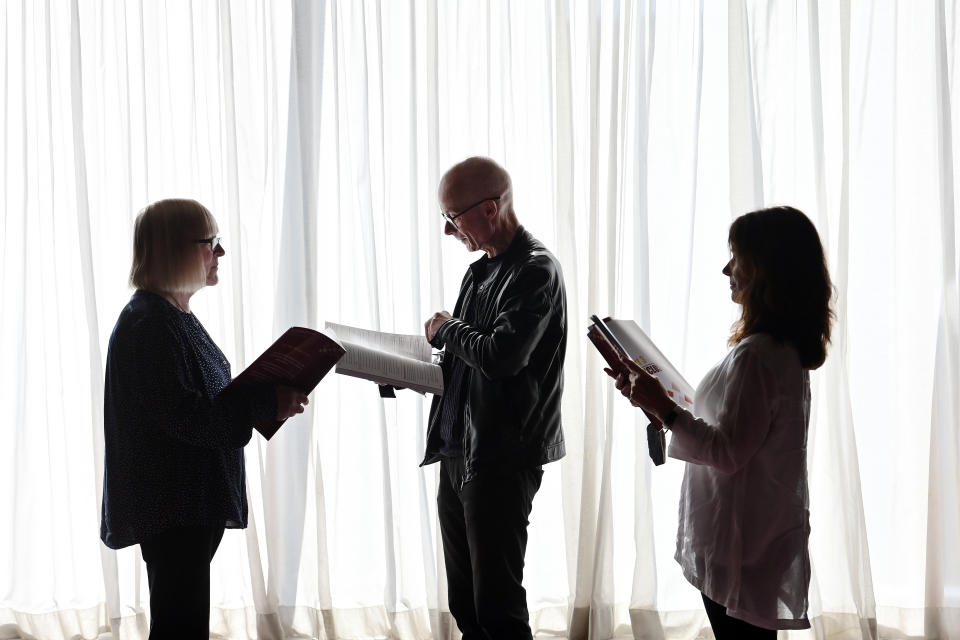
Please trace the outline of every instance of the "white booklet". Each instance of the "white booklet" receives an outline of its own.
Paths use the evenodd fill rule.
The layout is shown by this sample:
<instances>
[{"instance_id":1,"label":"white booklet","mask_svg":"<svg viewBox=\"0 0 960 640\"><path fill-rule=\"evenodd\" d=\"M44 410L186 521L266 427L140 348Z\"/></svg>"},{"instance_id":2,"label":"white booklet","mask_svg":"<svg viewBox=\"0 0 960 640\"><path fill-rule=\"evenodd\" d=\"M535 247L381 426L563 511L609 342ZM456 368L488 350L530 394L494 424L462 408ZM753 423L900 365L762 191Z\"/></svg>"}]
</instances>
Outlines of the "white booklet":
<instances>
[{"instance_id":1,"label":"white booklet","mask_svg":"<svg viewBox=\"0 0 960 640\"><path fill-rule=\"evenodd\" d=\"M440 366L432 362L432 348L423 335L392 334L363 329L328 322L324 325L326 333L333 335L346 352L336 365L336 373L357 377L384 385L390 385L411 389L420 393L443 394L443 376Z\"/></svg>"},{"instance_id":2,"label":"white booklet","mask_svg":"<svg viewBox=\"0 0 960 640\"><path fill-rule=\"evenodd\" d=\"M622 352L647 372L660 380L672 400L685 409L692 411L694 390L639 326L632 320L620 320L609 318L600 319L592 315L593 323L589 329L588 336L612 368L616 369L617 352Z\"/></svg>"}]
</instances>

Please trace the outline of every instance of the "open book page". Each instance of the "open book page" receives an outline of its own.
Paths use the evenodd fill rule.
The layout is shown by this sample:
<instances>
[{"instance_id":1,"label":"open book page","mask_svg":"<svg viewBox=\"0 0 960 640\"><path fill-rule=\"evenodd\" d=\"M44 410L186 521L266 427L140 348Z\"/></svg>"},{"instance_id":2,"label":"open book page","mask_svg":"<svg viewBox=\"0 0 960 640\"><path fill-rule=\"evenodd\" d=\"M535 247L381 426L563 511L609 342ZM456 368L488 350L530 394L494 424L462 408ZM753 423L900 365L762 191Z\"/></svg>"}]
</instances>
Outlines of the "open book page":
<instances>
[{"instance_id":1,"label":"open book page","mask_svg":"<svg viewBox=\"0 0 960 640\"><path fill-rule=\"evenodd\" d=\"M387 333L347 326L330 322L326 322L325 326L336 334L340 340L346 341L352 344L366 347L426 362L431 362L432 350L430 345L422 334L416 335Z\"/></svg>"},{"instance_id":2,"label":"open book page","mask_svg":"<svg viewBox=\"0 0 960 640\"><path fill-rule=\"evenodd\" d=\"M443 394L443 379L441 367L432 363L432 349L423 335L394 334L378 332L329 322L325 324L327 332L334 334L347 352L337 365L336 372L384 384L407 388L423 393Z\"/></svg>"},{"instance_id":3,"label":"open book page","mask_svg":"<svg viewBox=\"0 0 960 640\"><path fill-rule=\"evenodd\" d=\"M692 410L694 390L640 327L632 320L620 320L605 318L603 322L626 351L628 356L648 373L659 379L674 402L688 410ZM609 362L608 352L613 350L598 344L598 348ZM600 333L596 331L596 337L606 342ZM597 339L591 334L591 339L596 345Z\"/></svg>"}]
</instances>

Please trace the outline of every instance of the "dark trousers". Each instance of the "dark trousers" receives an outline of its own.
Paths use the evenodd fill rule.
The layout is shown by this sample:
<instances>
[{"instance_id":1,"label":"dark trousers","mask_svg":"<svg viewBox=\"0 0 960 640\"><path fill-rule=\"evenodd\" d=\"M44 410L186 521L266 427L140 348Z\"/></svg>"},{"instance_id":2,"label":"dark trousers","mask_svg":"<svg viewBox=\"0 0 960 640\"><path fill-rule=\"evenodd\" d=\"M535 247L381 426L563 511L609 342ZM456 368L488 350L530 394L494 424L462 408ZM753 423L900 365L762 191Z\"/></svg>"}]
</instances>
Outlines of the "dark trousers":
<instances>
[{"instance_id":1,"label":"dark trousers","mask_svg":"<svg viewBox=\"0 0 960 640\"><path fill-rule=\"evenodd\" d=\"M716 640L776 640L777 631L758 627L739 619L728 616L726 607L701 594L708 617L715 636Z\"/></svg>"},{"instance_id":2,"label":"dark trousers","mask_svg":"<svg viewBox=\"0 0 960 640\"><path fill-rule=\"evenodd\" d=\"M542 480L542 469L534 468L515 471L484 471L463 486L463 458L443 458L438 495L438 511L446 569L450 610L465 640L532 640L525 594L522 584L528 520L533 500Z\"/></svg>"},{"instance_id":3,"label":"dark trousers","mask_svg":"<svg viewBox=\"0 0 960 640\"><path fill-rule=\"evenodd\" d=\"M177 528L165 531L140 544L142 555L147 565L151 619L149 640L209 640L210 594L210 565L224 533L224 527L197 527Z\"/></svg>"}]
</instances>

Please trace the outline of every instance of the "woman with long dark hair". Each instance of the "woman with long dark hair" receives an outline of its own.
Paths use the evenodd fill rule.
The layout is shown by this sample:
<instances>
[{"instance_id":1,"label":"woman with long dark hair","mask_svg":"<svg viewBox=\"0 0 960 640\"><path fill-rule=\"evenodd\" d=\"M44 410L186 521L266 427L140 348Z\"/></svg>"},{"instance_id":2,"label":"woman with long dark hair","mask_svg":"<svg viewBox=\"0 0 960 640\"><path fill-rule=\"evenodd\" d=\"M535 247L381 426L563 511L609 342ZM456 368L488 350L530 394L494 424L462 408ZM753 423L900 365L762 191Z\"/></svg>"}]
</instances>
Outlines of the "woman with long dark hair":
<instances>
[{"instance_id":1,"label":"woman with long dark hair","mask_svg":"<svg viewBox=\"0 0 960 640\"><path fill-rule=\"evenodd\" d=\"M722 272L729 278L732 300L741 306L741 316L734 326L728 355L702 379L695 393L693 414L674 404L658 381L632 362L623 359L618 371L606 370L633 405L644 409L672 432L668 456L687 462L681 494L676 557L687 580L700 591L717 640L775 639L777 629L808 629L807 613L810 572L808 541L810 531L806 455L810 408L809 371L824 364L833 316L830 306L832 289L822 245L814 224L800 211L790 207L776 207L743 214L729 228L731 257Z\"/></svg>"}]
</instances>

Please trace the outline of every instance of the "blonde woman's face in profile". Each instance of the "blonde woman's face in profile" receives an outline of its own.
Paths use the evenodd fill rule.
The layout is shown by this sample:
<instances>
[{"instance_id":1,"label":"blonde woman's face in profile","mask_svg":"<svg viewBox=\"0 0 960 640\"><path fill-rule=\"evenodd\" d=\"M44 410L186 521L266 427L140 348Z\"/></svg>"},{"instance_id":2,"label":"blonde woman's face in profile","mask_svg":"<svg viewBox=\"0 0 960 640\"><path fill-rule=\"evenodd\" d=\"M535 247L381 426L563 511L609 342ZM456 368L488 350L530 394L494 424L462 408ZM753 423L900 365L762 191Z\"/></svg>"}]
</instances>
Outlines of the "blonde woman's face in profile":
<instances>
[{"instance_id":1,"label":"blonde woman's face in profile","mask_svg":"<svg viewBox=\"0 0 960 640\"><path fill-rule=\"evenodd\" d=\"M721 272L729 278L731 293L731 299L735 302L741 302L742 293L749 282L750 275L742 261L738 261L736 254L732 254L730 259Z\"/></svg>"},{"instance_id":2,"label":"blonde woman's face in profile","mask_svg":"<svg viewBox=\"0 0 960 640\"><path fill-rule=\"evenodd\" d=\"M206 285L211 286L215 285L219 282L218 271L218 264L219 258L225 254L225 250L222 244L217 243L216 249L211 249L212 243L207 242L200 244L200 249L202 253L204 267L206 274ZM214 237L219 237L216 233Z\"/></svg>"}]
</instances>

